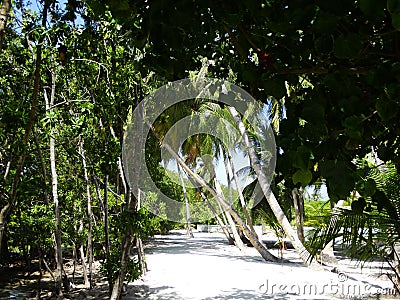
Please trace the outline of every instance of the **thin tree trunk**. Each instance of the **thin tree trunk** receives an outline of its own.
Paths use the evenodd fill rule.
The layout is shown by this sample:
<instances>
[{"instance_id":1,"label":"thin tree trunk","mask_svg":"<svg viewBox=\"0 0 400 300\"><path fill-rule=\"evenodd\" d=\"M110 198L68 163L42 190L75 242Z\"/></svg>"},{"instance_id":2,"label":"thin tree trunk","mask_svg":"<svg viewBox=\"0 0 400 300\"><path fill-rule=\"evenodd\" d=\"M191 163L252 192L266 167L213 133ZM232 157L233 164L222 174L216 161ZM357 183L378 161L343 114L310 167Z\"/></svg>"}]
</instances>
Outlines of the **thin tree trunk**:
<instances>
[{"instance_id":1,"label":"thin tree trunk","mask_svg":"<svg viewBox=\"0 0 400 300\"><path fill-rule=\"evenodd\" d=\"M7 216L13 208L15 204L16 195L20 176L23 169L27 153L26 145L28 145L29 138L33 128L36 118L36 112L38 105L38 98L41 78L40 77L40 69L42 62L42 44L44 35L41 36L36 48L36 57L34 79L31 108L27 125L25 128L25 132L21 143L24 147L19 157L12 182L9 200L5 206L4 205L0 211L0 244L1 246L4 235ZM47 16L50 3L48 1L44 1L44 6L42 14L42 27L46 29ZM2 202L3 193L0 193L0 202ZM3 0L3 3L11 1ZM6 18L3 22L5 27ZM0 256L1 258L1 251Z\"/></svg>"},{"instance_id":2,"label":"thin tree trunk","mask_svg":"<svg viewBox=\"0 0 400 300\"><path fill-rule=\"evenodd\" d=\"M233 174L233 176L238 193L240 201L246 220L249 227L252 232L257 236L257 234L253 226L253 224L250 216L248 212L247 205L246 205L242 189L241 188L239 180L235 170L232 157L229 149L226 150L226 151L230 167Z\"/></svg>"},{"instance_id":3,"label":"thin tree trunk","mask_svg":"<svg viewBox=\"0 0 400 300\"><path fill-rule=\"evenodd\" d=\"M232 217L229 212L225 210L227 212L226 216L228 220L232 233L234 238L235 244L241 251L243 251L245 247L241 239L237 229L236 225L233 220ZM214 177L214 182L216 190L216 191L223 200L225 198L222 191L221 187L217 179L215 178Z\"/></svg>"},{"instance_id":4,"label":"thin tree trunk","mask_svg":"<svg viewBox=\"0 0 400 300\"><path fill-rule=\"evenodd\" d=\"M93 179L95 184L97 194L100 204L102 210L104 226L104 234L105 238L104 243L105 259L104 263L107 267L107 277L109 288L109 292L111 295L112 289L112 283L110 271L107 265L109 263L110 255L110 243L109 238L108 221L109 223L108 216L108 175L105 176L104 185L104 190L103 188L104 194L104 200L102 196L99 185L97 181L97 177L93 175Z\"/></svg>"},{"instance_id":5,"label":"thin tree trunk","mask_svg":"<svg viewBox=\"0 0 400 300\"><path fill-rule=\"evenodd\" d=\"M37 146L38 155L41 166L43 178L44 185L43 183L44 188L43 189L45 204L48 205L49 203L49 199L46 186L47 186L47 173L46 168L43 157L39 142L37 136L36 132L34 129L33 132L36 148Z\"/></svg>"},{"instance_id":6,"label":"thin tree trunk","mask_svg":"<svg viewBox=\"0 0 400 300\"><path fill-rule=\"evenodd\" d=\"M190 211L188 199L185 185L183 176L179 165L177 162L177 167L183 191L185 204L186 216L186 224L187 236L191 238L193 238L194 237L192 231L191 226Z\"/></svg>"},{"instance_id":7,"label":"thin tree trunk","mask_svg":"<svg viewBox=\"0 0 400 300\"><path fill-rule=\"evenodd\" d=\"M42 271L42 256L43 258L41 247L41 243L39 242L37 246L38 254L38 259L39 275L37 281L36 299L41 299L41 287Z\"/></svg>"},{"instance_id":8,"label":"thin tree trunk","mask_svg":"<svg viewBox=\"0 0 400 300\"><path fill-rule=\"evenodd\" d=\"M142 273L142 275L147 273L148 270L146 261L145 260L145 255L144 250L143 243L141 239L139 234L137 234L136 237L136 245L137 249L138 257L139 262ZM141 206L141 197L140 190L137 195L136 202L136 211L140 210Z\"/></svg>"},{"instance_id":9,"label":"thin tree trunk","mask_svg":"<svg viewBox=\"0 0 400 300\"><path fill-rule=\"evenodd\" d=\"M252 167L256 173L262 190L276 218L297 251L300 257L306 265L310 265L310 254L299 239L290 224L288 220L270 188L269 183L267 179L263 173L260 167L258 159L256 153L254 149L250 143L248 135L244 125L238 113L234 107L229 106L228 108L237 125L238 129L241 134L249 155L250 161Z\"/></svg>"},{"instance_id":10,"label":"thin tree trunk","mask_svg":"<svg viewBox=\"0 0 400 300\"><path fill-rule=\"evenodd\" d=\"M130 253L133 242L134 235L131 226L127 226L121 247L121 266L118 274L113 284L110 300L119 300L121 296L124 281ZM126 183L125 176L120 157L118 160L118 165L120 172L120 178L126 191L126 200L127 198L126 210L129 216L133 214L136 208L137 203L136 198L132 197L132 194ZM113 129L110 125L111 134L115 139L115 134Z\"/></svg>"},{"instance_id":11,"label":"thin tree trunk","mask_svg":"<svg viewBox=\"0 0 400 300\"><path fill-rule=\"evenodd\" d=\"M215 209L205 196L204 193L200 192L202 197L206 204L210 209L213 212L214 216L226 237L230 245L234 245L235 242L233 237L231 235L227 229L227 226L219 216L219 215Z\"/></svg>"},{"instance_id":12,"label":"thin tree trunk","mask_svg":"<svg viewBox=\"0 0 400 300\"><path fill-rule=\"evenodd\" d=\"M303 206L304 200L298 189L299 188L293 188L291 192L293 200L295 213L297 231L298 238L303 244L305 240L304 235L304 219Z\"/></svg>"},{"instance_id":13,"label":"thin tree trunk","mask_svg":"<svg viewBox=\"0 0 400 300\"><path fill-rule=\"evenodd\" d=\"M133 234L131 226L127 226L124 238L122 244L121 265L120 270L114 283L111 295L109 300L119 300L120 298L126 273L130 253L133 242ZM129 189L127 197L128 201L127 202L127 211L129 217L134 213L134 209L136 204L136 202Z\"/></svg>"},{"instance_id":14,"label":"thin tree trunk","mask_svg":"<svg viewBox=\"0 0 400 300\"><path fill-rule=\"evenodd\" d=\"M89 287L90 286L89 279L87 273L86 259L83 244L81 244L79 248L79 250L82 266L83 271L84 283L85 287Z\"/></svg>"},{"instance_id":15,"label":"thin tree trunk","mask_svg":"<svg viewBox=\"0 0 400 300\"><path fill-rule=\"evenodd\" d=\"M104 187L104 224L105 240L106 258L107 262L109 261L110 253L110 245L109 234L108 221L109 223L108 216L108 175L105 176Z\"/></svg>"},{"instance_id":16,"label":"thin tree trunk","mask_svg":"<svg viewBox=\"0 0 400 300\"><path fill-rule=\"evenodd\" d=\"M91 201L92 203L89 178L88 174L87 169L86 159L83 147L83 142L82 140L79 146L79 152L82 158L84 177L86 184L87 206L88 228L87 244L88 256L88 265L89 271L88 275L89 283L89 289L93 288L92 287L92 276L93 254L92 231L93 224L92 223L93 217Z\"/></svg>"},{"instance_id":17,"label":"thin tree trunk","mask_svg":"<svg viewBox=\"0 0 400 300\"><path fill-rule=\"evenodd\" d=\"M214 188L201 177L196 173L191 170L185 163L179 155L174 151L170 145L163 143L162 146L170 153L172 157L176 159L184 171L190 176L198 183L204 188L208 190L218 201L222 206L222 207L228 211L233 218L246 234L249 240L254 247L260 254L265 260L270 261L276 262L281 260L269 252L265 245L264 245L259 241L258 237L254 235L251 231L246 225L236 211L219 195ZM147 123L146 124L154 133L159 140L159 138L151 124Z\"/></svg>"},{"instance_id":18,"label":"thin tree trunk","mask_svg":"<svg viewBox=\"0 0 400 300\"><path fill-rule=\"evenodd\" d=\"M2 49L2 47L4 40L6 32L5 31L10 10L11 10L11 0L3 0L0 9L0 52Z\"/></svg>"},{"instance_id":19,"label":"thin tree trunk","mask_svg":"<svg viewBox=\"0 0 400 300\"><path fill-rule=\"evenodd\" d=\"M230 245L234 245L234 239L231 235L227 229L227 221L225 224L224 222L219 216L219 215L217 211L207 198L200 188L194 183L193 179L189 176L188 178L192 184L194 186L195 186L197 191L200 195L208 207L209 207L222 230L226 237ZM225 216L219 203L217 202L218 205L221 210L223 217L225 217Z\"/></svg>"},{"instance_id":20,"label":"thin tree trunk","mask_svg":"<svg viewBox=\"0 0 400 300\"><path fill-rule=\"evenodd\" d=\"M55 245L55 257L57 266L56 283L56 292L57 296L61 298L63 295L62 291L63 277L62 245L61 238L61 225L59 204L58 195L58 181L56 165L55 148L55 130L53 125L50 132L50 161L52 184L52 195L54 204L55 216L55 227L54 231ZM48 99L47 92L44 88L44 95L46 106L47 111L52 114L54 111L53 104L54 106L55 92L55 73L51 70L51 92L50 99Z\"/></svg>"}]
</instances>

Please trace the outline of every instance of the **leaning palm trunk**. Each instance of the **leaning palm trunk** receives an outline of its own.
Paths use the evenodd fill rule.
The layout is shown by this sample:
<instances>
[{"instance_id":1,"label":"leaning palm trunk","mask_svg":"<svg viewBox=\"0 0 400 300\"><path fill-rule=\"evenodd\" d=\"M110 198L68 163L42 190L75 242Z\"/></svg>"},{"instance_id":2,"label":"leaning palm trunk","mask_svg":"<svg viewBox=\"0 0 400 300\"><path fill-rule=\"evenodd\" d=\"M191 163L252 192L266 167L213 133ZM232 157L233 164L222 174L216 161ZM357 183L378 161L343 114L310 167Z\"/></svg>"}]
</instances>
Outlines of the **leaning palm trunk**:
<instances>
[{"instance_id":1,"label":"leaning palm trunk","mask_svg":"<svg viewBox=\"0 0 400 300\"><path fill-rule=\"evenodd\" d=\"M183 191L184 199L185 203L186 219L186 224L187 236L191 238L195 237L193 235L193 233L191 227L190 210L189 205L188 198L185 185L183 176L179 164L177 164L177 168L181 183Z\"/></svg>"},{"instance_id":2,"label":"leaning palm trunk","mask_svg":"<svg viewBox=\"0 0 400 300\"><path fill-rule=\"evenodd\" d=\"M218 223L227 239L229 244L233 245L234 244L234 240L233 238L227 229L227 223L226 219L222 220L219 216L218 212L215 208L210 202L199 187L196 187L197 192L199 193L203 200L209 208L213 214ZM191 183L195 186L193 179L190 176L188 177ZM219 203L218 204L218 205L221 210L223 217L225 217L225 216Z\"/></svg>"},{"instance_id":3,"label":"leaning palm trunk","mask_svg":"<svg viewBox=\"0 0 400 300\"><path fill-rule=\"evenodd\" d=\"M244 125L237 111L234 107L228 107L231 114L234 119L237 126L245 144L250 159L251 165L257 175L261 188L275 216L285 232L285 233L292 243L294 247L305 264L310 265L309 257L310 259L310 254L299 239L290 224L287 218L270 188L269 183L265 175L262 171L259 164L258 158L254 149L250 143L248 135Z\"/></svg>"},{"instance_id":4,"label":"leaning palm trunk","mask_svg":"<svg viewBox=\"0 0 400 300\"><path fill-rule=\"evenodd\" d=\"M212 196L216 198L223 208L230 214L247 236L250 242L253 246L260 254L265 260L275 262L281 260L269 252L265 245L260 242L257 236L253 234L235 210L219 195L215 189L200 176L196 173L191 170L183 160L173 149L170 145L166 143L162 143L162 145L177 162L187 174L191 177L204 188L210 192ZM145 123L152 131L156 137L161 143L162 141L161 137L157 133L152 125L148 122Z\"/></svg>"},{"instance_id":5,"label":"leaning palm trunk","mask_svg":"<svg viewBox=\"0 0 400 300\"><path fill-rule=\"evenodd\" d=\"M227 150L227 155L230 167L232 171L233 176L238 193L241 205L248 225L251 231L256 235L257 235L253 226L252 221L248 212L247 206L245 202L244 196L240 185L239 179L235 171L235 170L231 154L228 148Z\"/></svg>"},{"instance_id":6,"label":"leaning palm trunk","mask_svg":"<svg viewBox=\"0 0 400 300\"><path fill-rule=\"evenodd\" d=\"M179 155L175 153L171 146L163 143L163 147L170 153L173 158L175 158L185 172L204 188L208 190L218 201L224 209L228 211L229 213L237 223L240 228L244 231L248 238L251 243L254 247L260 254L265 260L276 262L280 259L270 253L266 247L259 241L257 236L253 234L235 210L217 193L215 189L196 173L191 170L180 157ZM152 126L148 124L152 130L154 130Z\"/></svg>"},{"instance_id":7,"label":"leaning palm trunk","mask_svg":"<svg viewBox=\"0 0 400 300\"><path fill-rule=\"evenodd\" d=\"M245 247L241 239L235 224L229 212L225 209L224 211L226 212L226 216L234 238L235 244L241 251L243 251ZM216 190L220 197L225 200L221 187L217 179L215 178L214 177L214 182Z\"/></svg>"}]
</instances>

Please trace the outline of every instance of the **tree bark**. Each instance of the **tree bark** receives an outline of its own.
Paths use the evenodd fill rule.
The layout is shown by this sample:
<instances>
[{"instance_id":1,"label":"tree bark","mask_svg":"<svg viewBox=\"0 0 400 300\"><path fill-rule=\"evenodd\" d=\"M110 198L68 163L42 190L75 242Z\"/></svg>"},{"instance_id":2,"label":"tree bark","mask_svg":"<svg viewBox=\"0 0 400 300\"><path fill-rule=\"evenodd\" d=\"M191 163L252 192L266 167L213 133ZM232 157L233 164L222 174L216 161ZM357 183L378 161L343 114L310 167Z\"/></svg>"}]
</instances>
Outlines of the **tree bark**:
<instances>
[{"instance_id":1,"label":"tree bark","mask_svg":"<svg viewBox=\"0 0 400 300\"><path fill-rule=\"evenodd\" d=\"M114 283L111 295L109 300L119 300L121 295L127 267L131 249L133 242L133 233L132 229L129 225L126 230L124 238L121 247L122 245L121 252L122 250L121 259L121 265L120 270ZM127 202L127 210L129 216L133 214L136 203L132 196L130 189L127 196L128 201Z\"/></svg>"},{"instance_id":2,"label":"tree bark","mask_svg":"<svg viewBox=\"0 0 400 300\"><path fill-rule=\"evenodd\" d=\"M56 283L56 292L57 296L61 298L63 295L62 288L63 280L63 269L62 252L61 229L61 224L59 204L58 193L58 181L56 165L55 148L55 130L53 125L50 132L50 139L49 143L50 151L50 163L52 183L52 194L54 206L55 216L55 227L54 231L55 247L55 258L57 266ZM51 70L51 92L50 99L48 99L47 92L44 88L44 95L46 107L46 110L52 114L54 111L55 87L56 76L53 70Z\"/></svg>"},{"instance_id":3,"label":"tree bark","mask_svg":"<svg viewBox=\"0 0 400 300\"><path fill-rule=\"evenodd\" d=\"M41 166L43 177L43 183L44 181L43 187L44 185L43 191L45 204L48 205L49 203L49 199L46 186L47 184L47 173L46 168L43 157L39 142L37 136L36 132L34 129L33 132L35 143L38 153L38 155Z\"/></svg>"},{"instance_id":4,"label":"tree bark","mask_svg":"<svg viewBox=\"0 0 400 300\"><path fill-rule=\"evenodd\" d=\"M83 243L83 241L81 241L79 247L79 251L81 259L82 268L83 272L84 283L85 287L91 286L90 285L89 280L87 272L86 260L84 248ZM80 222L80 226L78 232L80 234L82 234L83 230L83 221L81 218Z\"/></svg>"},{"instance_id":5,"label":"tree bark","mask_svg":"<svg viewBox=\"0 0 400 300\"><path fill-rule=\"evenodd\" d=\"M36 112L38 105L38 99L41 77L40 79L41 74L40 70L42 62L42 47L43 37L42 35L37 46L34 79L31 108L27 125L25 128L25 132L21 143L24 147L19 157L12 182L9 199L7 203L0 211L0 246L2 242L5 230L6 220L7 216L13 208L15 204L16 195L19 182L20 175L23 169L25 160L27 155L27 151L26 147L36 119ZM44 1L44 6L42 14L42 27L46 28L47 17L48 13L49 5L50 5L48 1ZM0 197L0 202L1 202L3 195L1 192Z\"/></svg>"},{"instance_id":6,"label":"tree bark","mask_svg":"<svg viewBox=\"0 0 400 300\"><path fill-rule=\"evenodd\" d=\"M229 212L224 209L224 212L226 212L226 216L234 238L235 244L241 251L243 251L245 247L241 239L237 229L236 225L233 220L232 217ZM219 197L225 200L226 201L224 196L220 185L217 179L215 178L214 177L214 181L216 192L218 193Z\"/></svg>"},{"instance_id":7,"label":"tree bark","mask_svg":"<svg viewBox=\"0 0 400 300\"><path fill-rule=\"evenodd\" d=\"M235 121L247 149L252 167L256 173L262 190L275 216L298 253L300 257L306 265L310 265L310 254L299 239L290 224L287 218L270 188L269 183L262 171L259 164L258 158L254 149L250 143L248 135L244 125L238 113L234 107L229 106L228 108L231 114Z\"/></svg>"},{"instance_id":8,"label":"tree bark","mask_svg":"<svg viewBox=\"0 0 400 300\"><path fill-rule=\"evenodd\" d=\"M194 183L193 179L189 176L188 178L191 183L195 186L197 191L200 195L208 207L209 207L222 230L226 237L230 245L234 245L234 240L233 238L227 229L227 222L225 222L220 218L218 213L214 206L213 206L199 187ZM225 216L221 208L221 213L222 213L223 217L225 217ZM220 209L221 207L218 202L219 207Z\"/></svg>"},{"instance_id":9,"label":"tree bark","mask_svg":"<svg viewBox=\"0 0 400 300\"><path fill-rule=\"evenodd\" d=\"M246 234L249 240L254 247L260 254L265 260L270 261L276 262L280 260L280 259L271 254L268 250L251 231L246 225L236 211L217 193L215 189L196 173L191 170L174 150L167 144L161 144L170 153L172 157L176 159L181 166L183 170L204 188L208 190L218 201L224 209L226 209L233 218ZM148 124L153 131L155 129Z\"/></svg>"},{"instance_id":10,"label":"tree bark","mask_svg":"<svg viewBox=\"0 0 400 300\"><path fill-rule=\"evenodd\" d=\"M2 5L0 8L0 51L2 50L2 46L4 41L7 22L10 10L11 10L11 0L4 0L2 1Z\"/></svg>"},{"instance_id":11,"label":"tree bark","mask_svg":"<svg viewBox=\"0 0 400 300\"><path fill-rule=\"evenodd\" d=\"M183 176L179 165L177 162L177 167L183 191L185 204L186 218L187 236L191 238L195 237L193 235L193 233L191 227L190 211L188 199L185 185Z\"/></svg>"},{"instance_id":12,"label":"tree bark","mask_svg":"<svg viewBox=\"0 0 400 300\"><path fill-rule=\"evenodd\" d=\"M304 200L298 188L293 188L292 191L291 190L294 206L295 214L297 231L297 235L299 239L303 244L305 240L304 235Z\"/></svg>"},{"instance_id":13,"label":"tree bark","mask_svg":"<svg viewBox=\"0 0 400 300\"><path fill-rule=\"evenodd\" d=\"M249 227L252 232L257 236L257 234L253 226L253 225L252 221L248 212L247 206L245 202L244 196L242 191L238 177L235 170L231 154L228 148L226 151L230 167L232 171L234 180L236 185L239 196L240 201L246 220Z\"/></svg>"},{"instance_id":14,"label":"tree bark","mask_svg":"<svg viewBox=\"0 0 400 300\"><path fill-rule=\"evenodd\" d=\"M91 205L92 200L91 196L90 187L89 177L88 175L86 159L83 147L83 141L80 142L79 148L79 152L82 158L84 177L86 184L87 206L88 228L87 244L88 256L88 281L89 285L87 286L90 290L92 287L92 275L93 255L92 231L93 224L93 219L92 204Z\"/></svg>"}]
</instances>

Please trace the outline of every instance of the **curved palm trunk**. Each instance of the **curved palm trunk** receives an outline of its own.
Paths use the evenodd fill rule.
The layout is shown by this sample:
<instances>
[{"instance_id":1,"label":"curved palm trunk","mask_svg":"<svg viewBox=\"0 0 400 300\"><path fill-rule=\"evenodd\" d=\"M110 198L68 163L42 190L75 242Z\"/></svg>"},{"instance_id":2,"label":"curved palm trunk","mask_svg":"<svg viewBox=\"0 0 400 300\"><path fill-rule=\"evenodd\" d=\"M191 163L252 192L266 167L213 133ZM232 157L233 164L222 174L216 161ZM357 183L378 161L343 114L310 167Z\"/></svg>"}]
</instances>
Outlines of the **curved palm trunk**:
<instances>
[{"instance_id":1,"label":"curved palm trunk","mask_svg":"<svg viewBox=\"0 0 400 300\"><path fill-rule=\"evenodd\" d=\"M188 199L185 185L183 176L179 165L177 162L177 167L183 191L185 204L186 216L187 237L193 238L194 237L192 232L191 227L190 211Z\"/></svg>"},{"instance_id":2,"label":"curved palm trunk","mask_svg":"<svg viewBox=\"0 0 400 300\"><path fill-rule=\"evenodd\" d=\"M234 240L230 233L228 232L227 227L227 222L225 218L225 222L220 218L218 213L214 206L213 206L199 187L196 187L197 192L198 192L206 204L210 209L218 223L227 239L229 244L232 245L234 244ZM192 186L196 186L196 185L191 177L188 177L189 181L194 185ZM221 210L223 217L225 217L225 215L224 215L221 207L218 202L218 205Z\"/></svg>"},{"instance_id":3,"label":"curved palm trunk","mask_svg":"<svg viewBox=\"0 0 400 300\"><path fill-rule=\"evenodd\" d=\"M230 151L227 148L227 155L230 167L232 171L235 183L238 193L240 201L246 220L249 227L252 232L257 236L257 234L253 226L252 221L248 212L247 205L246 205L244 197L240 184L237 174L236 174L232 158Z\"/></svg>"},{"instance_id":4,"label":"curved palm trunk","mask_svg":"<svg viewBox=\"0 0 400 300\"><path fill-rule=\"evenodd\" d=\"M208 190L218 201L224 209L226 209L233 218L237 223L239 227L243 230L254 247L260 254L265 260L275 262L281 260L269 252L267 248L259 241L257 236L254 235L251 231L246 225L236 211L217 193L215 189L196 173L191 170L174 150L167 144L162 143L162 146L170 153L172 157L176 159L184 171L204 188ZM151 129L154 130L152 126L148 124Z\"/></svg>"},{"instance_id":5,"label":"curved palm trunk","mask_svg":"<svg viewBox=\"0 0 400 300\"><path fill-rule=\"evenodd\" d=\"M292 243L294 247L305 264L310 265L310 254L297 236L295 232L291 226L287 218L270 188L269 183L266 177L263 173L260 167L257 156L254 149L250 143L248 135L244 125L238 113L234 107L228 107L231 114L235 121L247 149L252 167L256 173L262 190L273 212L279 223L282 227L284 229L285 233Z\"/></svg>"},{"instance_id":6,"label":"curved palm trunk","mask_svg":"<svg viewBox=\"0 0 400 300\"><path fill-rule=\"evenodd\" d=\"M241 251L243 251L245 247L244 244L241 239L235 224L230 213L225 209L224 208L224 212L227 212L226 216L234 238L235 244ZM224 196L220 185L217 179L215 178L214 177L214 182L216 190L220 197L226 201Z\"/></svg>"}]
</instances>

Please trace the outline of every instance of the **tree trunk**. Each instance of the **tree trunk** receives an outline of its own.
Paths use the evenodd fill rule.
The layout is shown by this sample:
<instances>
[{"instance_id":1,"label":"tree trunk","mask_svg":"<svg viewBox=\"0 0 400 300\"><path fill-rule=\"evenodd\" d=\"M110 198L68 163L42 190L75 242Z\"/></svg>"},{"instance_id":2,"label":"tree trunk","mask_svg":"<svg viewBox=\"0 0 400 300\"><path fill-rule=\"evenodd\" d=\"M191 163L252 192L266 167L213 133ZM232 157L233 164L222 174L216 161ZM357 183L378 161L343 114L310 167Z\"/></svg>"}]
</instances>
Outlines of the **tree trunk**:
<instances>
[{"instance_id":1,"label":"tree trunk","mask_svg":"<svg viewBox=\"0 0 400 300\"><path fill-rule=\"evenodd\" d=\"M214 206L213 206L199 187L194 183L193 179L189 176L188 178L192 184L194 186L195 186L197 191L200 195L208 207L209 207L218 223L221 228L227 239L229 244L232 245L234 244L234 240L230 233L228 232L227 227L227 222L225 222L220 218L218 213ZM224 218L225 216L219 203L217 203L220 209L223 216Z\"/></svg>"},{"instance_id":2,"label":"tree trunk","mask_svg":"<svg viewBox=\"0 0 400 300\"><path fill-rule=\"evenodd\" d=\"M233 246L235 242L233 237L231 235L227 229L227 224L223 222L223 221L219 216L219 215L215 209L205 196L204 193L200 192L202 197L206 204L210 209L213 213L214 216L222 230L227 239L229 244Z\"/></svg>"},{"instance_id":3,"label":"tree trunk","mask_svg":"<svg viewBox=\"0 0 400 300\"><path fill-rule=\"evenodd\" d=\"M259 241L258 237L254 235L234 209L217 193L215 189L196 173L191 170L174 150L169 145L164 143L163 145L173 158L175 158L188 175L190 176L204 188L207 189L229 213L245 233L253 246L260 254L265 260L276 262L280 260L270 253L266 247ZM150 128L153 129L150 124Z\"/></svg>"},{"instance_id":4,"label":"tree trunk","mask_svg":"<svg viewBox=\"0 0 400 300\"><path fill-rule=\"evenodd\" d=\"M13 208L15 204L16 195L19 182L20 175L23 169L25 160L27 155L27 151L26 147L36 119L36 112L38 105L38 98L41 78L40 69L42 62L42 43L45 35L42 35L37 45L34 79L31 108L29 114L29 118L21 144L24 145L22 152L19 157L13 179L9 199L7 203L0 211L0 244L1 246L4 235L7 216ZM48 1L44 1L44 6L42 14L42 27L46 28L47 17L49 5ZM0 193L0 202L2 202L3 193ZM3 5L6 1L8 4L11 0L3 0ZM2 5L2 10L6 7ZM5 26L6 19L3 20Z\"/></svg>"},{"instance_id":5,"label":"tree trunk","mask_svg":"<svg viewBox=\"0 0 400 300\"><path fill-rule=\"evenodd\" d=\"M114 283L111 295L109 300L119 300L120 298L126 273L126 269L128 264L128 260L130 259L130 253L133 242L133 232L131 226L127 226L124 238L121 247L122 245L121 252L122 250L121 259L121 265L120 270ZM129 190L127 197L128 201L127 202L127 208L128 216L131 216L133 214L136 203L135 199L131 199L134 198Z\"/></svg>"},{"instance_id":6,"label":"tree trunk","mask_svg":"<svg viewBox=\"0 0 400 300\"><path fill-rule=\"evenodd\" d=\"M238 129L241 134L249 155L250 161L252 167L256 173L262 190L275 216L298 253L300 257L306 265L310 265L310 254L299 239L295 233L283 211L274 195L269 186L269 182L263 173L260 167L257 155L253 147L250 143L248 135L244 125L238 113L234 107L229 106L228 108L237 125Z\"/></svg>"},{"instance_id":7,"label":"tree trunk","mask_svg":"<svg viewBox=\"0 0 400 300\"><path fill-rule=\"evenodd\" d=\"M39 142L37 136L36 132L34 129L33 132L36 148L37 146L38 155L41 166L43 176L43 180L44 184L43 183L44 189L43 187L44 198L45 204L48 205L49 203L49 199L46 186L47 180L47 173L46 168L43 157Z\"/></svg>"},{"instance_id":8,"label":"tree trunk","mask_svg":"<svg viewBox=\"0 0 400 300\"><path fill-rule=\"evenodd\" d=\"M239 234L235 223L234 222L230 213L224 209L224 213L226 211L226 216L234 238L235 244L241 251L243 251L245 247L241 239ZM214 182L216 190L220 198L225 199L220 185L217 179L215 178L214 177Z\"/></svg>"},{"instance_id":9,"label":"tree trunk","mask_svg":"<svg viewBox=\"0 0 400 300\"><path fill-rule=\"evenodd\" d=\"M62 245L61 238L61 225L59 204L58 195L58 181L56 165L55 148L55 130L53 125L50 132L50 163L52 183L52 195L54 204L55 216L55 227L54 231L55 245L55 258L57 266L56 283L56 292L57 296L61 298L63 295L62 291L63 277ZM46 109L49 113L53 114L54 110L53 106L55 97L55 73L51 70L51 90L50 101L48 98L46 88L44 91L44 96L46 104Z\"/></svg>"},{"instance_id":10,"label":"tree trunk","mask_svg":"<svg viewBox=\"0 0 400 300\"><path fill-rule=\"evenodd\" d=\"M108 224L109 220L108 215L108 175L105 176L103 192L104 190L104 200L101 194L100 188L96 176L92 176L95 184L97 194L100 204L103 216L104 228L104 242L105 260L104 264L106 265L109 263L110 255L110 245ZM107 278L109 286L109 292L111 295L112 289L112 284L111 275L108 265L107 268Z\"/></svg>"},{"instance_id":11,"label":"tree trunk","mask_svg":"<svg viewBox=\"0 0 400 300\"><path fill-rule=\"evenodd\" d=\"M304 200L298 188L293 188L291 192L293 200L295 213L297 231L297 235L299 239L303 244L305 240L304 235L304 204Z\"/></svg>"},{"instance_id":12,"label":"tree trunk","mask_svg":"<svg viewBox=\"0 0 400 300\"><path fill-rule=\"evenodd\" d=\"M11 0L4 0L2 1L2 5L0 8L0 51L2 50L2 46L4 41L7 22L10 10L11 10Z\"/></svg>"},{"instance_id":13,"label":"tree trunk","mask_svg":"<svg viewBox=\"0 0 400 300\"><path fill-rule=\"evenodd\" d=\"M37 280L36 298L37 300L41 299L41 287L42 271L42 259L43 255L42 254L41 243L39 242L37 246L38 256L38 260L39 274Z\"/></svg>"},{"instance_id":14,"label":"tree trunk","mask_svg":"<svg viewBox=\"0 0 400 300\"><path fill-rule=\"evenodd\" d=\"M108 175L105 176L104 187L104 226L105 238L105 242L106 258L107 262L109 262L110 254L110 243L109 236L108 221L109 223L108 214Z\"/></svg>"},{"instance_id":15,"label":"tree trunk","mask_svg":"<svg viewBox=\"0 0 400 300\"><path fill-rule=\"evenodd\" d=\"M88 262L88 277L89 285L87 286L90 290L92 287L92 276L93 254L92 231L93 223L92 225L93 219L92 207L91 202L92 202L90 188L89 176L88 176L86 159L83 147L83 139L79 146L79 152L82 158L84 177L86 184L87 207L88 229L87 244L88 256L87 254Z\"/></svg>"},{"instance_id":16,"label":"tree trunk","mask_svg":"<svg viewBox=\"0 0 400 300\"><path fill-rule=\"evenodd\" d=\"M187 236L191 238L193 238L193 235L191 227L190 211L188 199L185 185L183 176L180 168L178 162L177 164L177 168L181 183L183 191L185 204L186 216L186 222Z\"/></svg>"},{"instance_id":17,"label":"tree trunk","mask_svg":"<svg viewBox=\"0 0 400 300\"><path fill-rule=\"evenodd\" d=\"M142 273L142 275L147 273L148 269L147 268L147 264L145 260L145 258L144 247L141 239L139 234L137 234L136 237L136 243L138 258L138 262L139 262ZM141 197L140 190L136 198L136 211L139 211L141 207Z\"/></svg>"},{"instance_id":18,"label":"tree trunk","mask_svg":"<svg viewBox=\"0 0 400 300\"><path fill-rule=\"evenodd\" d=\"M79 248L79 250L81 261L83 271L84 283L85 287L89 287L90 285L88 276L87 271L86 260L84 248L82 243Z\"/></svg>"},{"instance_id":19,"label":"tree trunk","mask_svg":"<svg viewBox=\"0 0 400 300\"><path fill-rule=\"evenodd\" d=\"M246 220L249 227L252 232L257 236L257 234L253 226L252 221L248 212L247 206L245 202L244 196L242 191L238 177L235 170L231 154L229 149L226 149L229 163L237 189L239 196L240 201Z\"/></svg>"},{"instance_id":20,"label":"tree trunk","mask_svg":"<svg viewBox=\"0 0 400 300\"><path fill-rule=\"evenodd\" d=\"M196 173L191 170L185 163L179 155L173 150L171 146L165 143L162 143L162 146L170 153L172 157L176 159L185 172L204 188L208 190L218 201L224 209L226 209L245 233L253 246L260 254L265 260L275 262L280 260L269 252L265 245L264 245L259 241L258 237L254 235L251 231L246 225L238 214L219 194L214 188L201 177ZM159 139L161 142L161 139L155 131L152 125L147 122L146 121L146 125L152 130L158 140Z\"/></svg>"}]
</instances>

